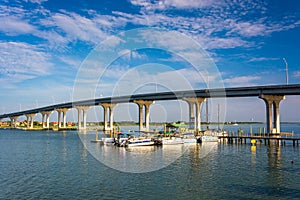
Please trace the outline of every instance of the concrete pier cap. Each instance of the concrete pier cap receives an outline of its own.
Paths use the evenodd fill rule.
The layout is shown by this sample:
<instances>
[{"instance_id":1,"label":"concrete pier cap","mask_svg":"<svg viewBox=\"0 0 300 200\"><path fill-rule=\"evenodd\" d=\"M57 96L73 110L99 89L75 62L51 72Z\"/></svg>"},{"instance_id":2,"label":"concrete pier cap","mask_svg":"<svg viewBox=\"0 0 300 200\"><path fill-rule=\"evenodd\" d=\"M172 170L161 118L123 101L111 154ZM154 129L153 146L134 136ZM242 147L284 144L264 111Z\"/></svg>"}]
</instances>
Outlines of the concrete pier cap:
<instances>
[{"instance_id":1,"label":"concrete pier cap","mask_svg":"<svg viewBox=\"0 0 300 200\"><path fill-rule=\"evenodd\" d=\"M194 40L186 35L173 30L153 28L143 28L125 31L110 37L105 40L93 49L82 63L78 71L74 84L73 97L73 101L83 101L86 99L96 99L96 102L90 102L92 106L104 103L118 103L118 108L113 114L112 120L138 121L140 130L150 130L150 122L190 121L189 106L183 100L186 95L177 91L194 91L200 89L206 88L208 92L201 96L195 93L189 96L209 99L209 121L217 121L217 104L221 104L222 110L221 118L225 119L226 105L225 98L210 98L215 95L210 88L224 88L222 77L217 67L206 51ZM104 164L112 168L123 172L140 173L157 170L169 165L184 153L187 149L185 148L167 157L163 158L158 162L157 154L147 153L147 160L144 153L135 153L125 152L124 159L119 160L110 155L110 159L106 158L104 154L99 154L95 148L87 142L81 133L79 136L86 147L94 157ZM196 130L201 130L201 115L200 102L196 101L196 112L195 116L199 119L193 128ZM158 94L164 92L169 92L176 95L176 99L167 99ZM147 96L147 93L157 93L154 104L154 100ZM105 113L103 118L99 117L98 121L103 121L107 124L107 118ZM145 94L144 98L138 99L133 97L138 94ZM133 103L139 104L139 108L132 106ZM137 163L146 163L143 168ZM226 96L224 91L222 97ZM108 112L104 107L104 112ZM114 101L110 100L114 97Z\"/></svg>"}]
</instances>

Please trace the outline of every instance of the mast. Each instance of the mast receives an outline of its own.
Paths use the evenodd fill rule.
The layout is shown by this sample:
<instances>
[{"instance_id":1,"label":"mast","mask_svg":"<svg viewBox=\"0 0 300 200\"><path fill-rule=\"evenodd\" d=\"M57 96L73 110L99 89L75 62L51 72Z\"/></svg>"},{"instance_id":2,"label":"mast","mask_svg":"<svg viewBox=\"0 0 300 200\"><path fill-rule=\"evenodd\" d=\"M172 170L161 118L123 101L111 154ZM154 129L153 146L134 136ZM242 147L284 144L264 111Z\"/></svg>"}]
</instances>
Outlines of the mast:
<instances>
[{"instance_id":1,"label":"mast","mask_svg":"<svg viewBox=\"0 0 300 200\"><path fill-rule=\"evenodd\" d=\"M288 64L285 58L283 58L284 63L285 61L286 69L286 85L288 85Z\"/></svg>"},{"instance_id":2,"label":"mast","mask_svg":"<svg viewBox=\"0 0 300 200\"><path fill-rule=\"evenodd\" d=\"M206 102L206 121L207 125L206 129L209 130L209 125L208 112L208 99Z\"/></svg>"},{"instance_id":3,"label":"mast","mask_svg":"<svg viewBox=\"0 0 300 200\"><path fill-rule=\"evenodd\" d=\"M208 97L206 100L206 121L207 125L206 129L209 130L209 125L208 110ZM207 71L207 87L209 90L209 75Z\"/></svg>"},{"instance_id":4,"label":"mast","mask_svg":"<svg viewBox=\"0 0 300 200\"><path fill-rule=\"evenodd\" d=\"M219 116L220 112L219 114L220 111L219 106L220 106L218 102L218 131L220 129L219 125L220 121Z\"/></svg>"}]
</instances>

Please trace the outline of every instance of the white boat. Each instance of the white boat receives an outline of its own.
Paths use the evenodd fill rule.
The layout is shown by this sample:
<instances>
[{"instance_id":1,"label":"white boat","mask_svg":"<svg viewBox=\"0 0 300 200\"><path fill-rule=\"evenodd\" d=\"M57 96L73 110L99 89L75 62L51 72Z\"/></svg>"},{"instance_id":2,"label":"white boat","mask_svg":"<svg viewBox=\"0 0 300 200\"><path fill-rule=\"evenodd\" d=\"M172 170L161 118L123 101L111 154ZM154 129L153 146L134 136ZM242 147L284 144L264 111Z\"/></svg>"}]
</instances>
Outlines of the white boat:
<instances>
[{"instance_id":1,"label":"white boat","mask_svg":"<svg viewBox=\"0 0 300 200\"><path fill-rule=\"evenodd\" d=\"M219 136L227 136L228 134L227 132L219 130L206 130L204 133L204 135L197 138L200 143L203 142L218 142L219 140Z\"/></svg>"},{"instance_id":2,"label":"white boat","mask_svg":"<svg viewBox=\"0 0 300 200\"><path fill-rule=\"evenodd\" d=\"M185 144L192 144L197 143L197 139L195 137L193 138L184 138L182 139Z\"/></svg>"},{"instance_id":3,"label":"white boat","mask_svg":"<svg viewBox=\"0 0 300 200\"><path fill-rule=\"evenodd\" d=\"M190 144L197 143L197 138L193 135L195 134L187 133L189 134L184 134L182 135L182 139L185 144Z\"/></svg>"},{"instance_id":4,"label":"white boat","mask_svg":"<svg viewBox=\"0 0 300 200\"><path fill-rule=\"evenodd\" d=\"M127 143L128 148L129 147L142 146L149 146L154 145L154 141L153 141L150 139L129 139Z\"/></svg>"},{"instance_id":5,"label":"white boat","mask_svg":"<svg viewBox=\"0 0 300 200\"><path fill-rule=\"evenodd\" d=\"M113 145L115 143L115 139L113 138L102 138L102 140L103 144L108 145Z\"/></svg>"},{"instance_id":6,"label":"white boat","mask_svg":"<svg viewBox=\"0 0 300 200\"><path fill-rule=\"evenodd\" d=\"M218 142L218 136L206 135L199 137L200 143L205 142Z\"/></svg>"},{"instance_id":7,"label":"white boat","mask_svg":"<svg viewBox=\"0 0 300 200\"><path fill-rule=\"evenodd\" d=\"M162 144L165 145L170 145L179 144L183 144L184 142L182 138L178 137L173 137L169 138L162 138Z\"/></svg>"}]
</instances>

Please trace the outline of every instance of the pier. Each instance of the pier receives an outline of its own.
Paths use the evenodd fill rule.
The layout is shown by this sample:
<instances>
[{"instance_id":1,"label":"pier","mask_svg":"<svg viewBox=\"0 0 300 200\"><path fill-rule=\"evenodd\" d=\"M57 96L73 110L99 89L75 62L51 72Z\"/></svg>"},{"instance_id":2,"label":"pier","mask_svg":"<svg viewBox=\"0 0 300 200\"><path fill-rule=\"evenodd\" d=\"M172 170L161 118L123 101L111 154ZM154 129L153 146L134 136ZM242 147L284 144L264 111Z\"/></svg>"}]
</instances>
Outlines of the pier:
<instances>
[{"instance_id":1,"label":"pier","mask_svg":"<svg viewBox=\"0 0 300 200\"><path fill-rule=\"evenodd\" d=\"M282 137L278 135L272 135L268 136L219 136L220 141L223 142L227 141L229 144L236 143L244 144L251 143L251 140L255 140L259 142L257 143L264 143L265 145L270 144L271 141L274 141L278 143L280 142L282 146L286 144L286 141L291 141L293 144L293 146L299 146L300 137Z\"/></svg>"}]
</instances>

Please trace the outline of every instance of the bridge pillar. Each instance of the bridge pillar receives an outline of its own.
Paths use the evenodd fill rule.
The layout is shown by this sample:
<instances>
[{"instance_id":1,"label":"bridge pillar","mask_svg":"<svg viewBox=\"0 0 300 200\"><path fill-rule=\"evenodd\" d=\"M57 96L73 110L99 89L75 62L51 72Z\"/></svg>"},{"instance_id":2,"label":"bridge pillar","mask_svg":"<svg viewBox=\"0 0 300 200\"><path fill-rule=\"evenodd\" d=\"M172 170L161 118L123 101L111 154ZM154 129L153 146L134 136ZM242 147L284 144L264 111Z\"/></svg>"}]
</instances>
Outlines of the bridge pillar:
<instances>
[{"instance_id":1,"label":"bridge pillar","mask_svg":"<svg viewBox=\"0 0 300 200\"><path fill-rule=\"evenodd\" d=\"M45 128L49 129L49 122L50 114L54 111L41 111L42 117L42 127Z\"/></svg>"},{"instance_id":2,"label":"bridge pillar","mask_svg":"<svg viewBox=\"0 0 300 200\"><path fill-rule=\"evenodd\" d=\"M33 128L34 116L37 114L35 113L31 114L26 114L27 120L27 128L31 128L32 129Z\"/></svg>"},{"instance_id":3,"label":"bridge pillar","mask_svg":"<svg viewBox=\"0 0 300 200\"><path fill-rule=\"evenodd\" d=\"M118 104L114 103L101 103L100 105L103 107L104 111L104 131L113 131L114 127L113 126L113 108ZM107 113L109 110L109 127L108 124L108 118Z\"/></svg>"},{"instance_id":4,"label":"bridge pillar","mask_svg":"<svg viewBox=\"0 0 300 200\"><path fill-rule=\"evenodd\" d=\"M135 100L134 103L136 103L139 107L139 130L142 131L149 131L150 125L150 105L156 102L152 100ZM143 117L143 109L145 106L145 127L143 126L144 122Z\"/></svg>"},{"instance_id":5,"label":"bridge pillar","mask_svg":"<svg viewBox=\"0 0 300 200\"><path fill-rule=\"evenodd\" d=\"M11 123L11 128L16 128L16 123L19 116L15 116L17 117L10 117Z\"/></svg>"},{"instance_id":6,"label":"bridge pillar","mask_svg":"<svg viewBox=\"0 0 300 200\"><path fill-rule=\"evenodd\" d=\"M279 105L281 101L285 99L285 96L283 95L260 95L259 99L260 98L265 101L266 107L266 119L267 129L267 133L280 133L280 114ZM273 121L274 119L274 123L273 125Z\"/></svg>"},{"instance_id":7,"label":"bridge pillar","mask_svg":"<svg viewBox=\"0 0 300 200\"><path fill-rule=\"evenodd\" d=\"M187 102L189 106L189 128L194 128L194 129L196 132L201 131L201 115L200 111L201 105L205 100L206 102L206 98L204 98L196 97L198 98L192 97L188 98L184 98L183 100ZM195 112L195 107L196 109L196 115Z\"/></svg>"},{"instance_id":8,"label":"bridge pillar","mask_svg":"<svg viewBox=\"0 0 300 200\"><path fill-rule=\"evenodd\" d=\"M59 108L55 110L58 112L58 127L60 128L64 127L62 128L66 128L66 114L69 109L70 108ZM61 112L63 116L62 115L63 119L63 124L61 124Z\"/></svg>"},{"instance_id":9,"label":"bridge pillar","mask_svg":"<svg viewBox=\"0 0 300 200\"><path fill-rule=\"evenodd\" d=\"M85 130L86 128L86 112L89 108L89 106L76 106L76 108L78 111L78 129L81 130ZM81 114L83 114L83 125L82 127Z\"/></svg>"}]
</instances>

